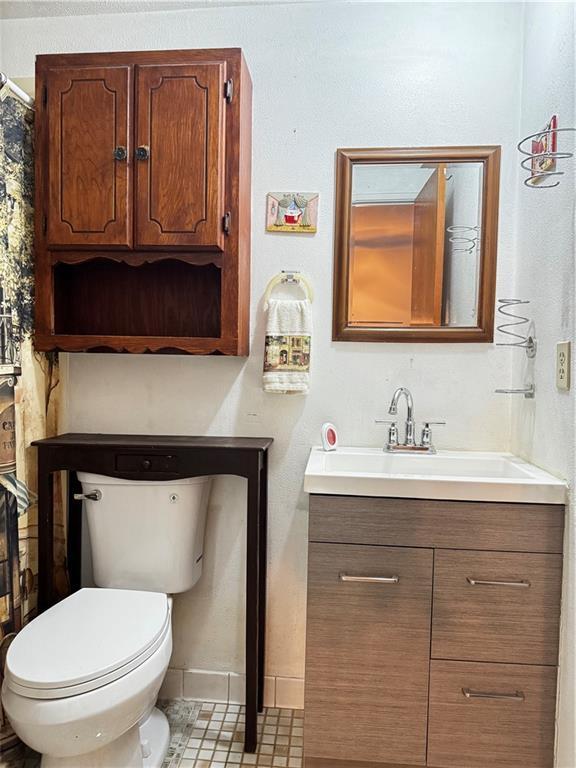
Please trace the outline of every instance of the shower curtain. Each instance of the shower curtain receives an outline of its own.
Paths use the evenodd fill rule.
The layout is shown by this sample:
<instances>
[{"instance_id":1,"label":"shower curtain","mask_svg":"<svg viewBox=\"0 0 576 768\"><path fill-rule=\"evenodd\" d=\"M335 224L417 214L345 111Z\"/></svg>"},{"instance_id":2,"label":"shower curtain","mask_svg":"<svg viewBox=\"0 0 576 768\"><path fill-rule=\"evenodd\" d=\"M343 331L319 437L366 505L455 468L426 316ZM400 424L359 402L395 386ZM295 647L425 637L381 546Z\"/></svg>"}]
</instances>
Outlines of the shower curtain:
<instances>
[{"instance_id":1,"label":"shower curtain","mask_svg":"<svg viewBox=\"0 0 576 768\"><path fill-rule=\"evenodd\" d=\"M34 272L33 253L33 112L10 95L0 94L0 678L8 644L21 627L35 615L37 595L37 512L35 451L29 446L32 440L55 434L57 430L59 383L57 355L36 353L32 345ZM65 563L65 533L61 490L56 482L55 493L56 536L55 557L58 590L63 597L67 590ZM0 708L0 752L14 745L17 741Z\"/></svg>"}]
</instances>

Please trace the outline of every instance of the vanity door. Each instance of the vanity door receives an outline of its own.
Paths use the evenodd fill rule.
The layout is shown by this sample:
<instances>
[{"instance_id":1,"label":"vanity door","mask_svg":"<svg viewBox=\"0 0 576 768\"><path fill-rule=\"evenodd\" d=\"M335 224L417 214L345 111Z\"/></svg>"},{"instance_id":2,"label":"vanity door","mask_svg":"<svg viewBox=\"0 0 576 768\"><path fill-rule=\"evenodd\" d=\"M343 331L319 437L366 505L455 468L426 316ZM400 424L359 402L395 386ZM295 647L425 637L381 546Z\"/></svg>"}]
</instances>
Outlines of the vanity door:
<instances>
[{"instance_id":1,"label":"vanity door","mask_svg":"<svg viewBox=\"0 0 576 768\"><path fill-rule=\"evenodd\" d=\"M426 748L433 557L432 549L311 543L309 549L305 715L305 754L308 765L328 765L340 760L407 765L426 765Z\"/></svg>"}]
</instances>

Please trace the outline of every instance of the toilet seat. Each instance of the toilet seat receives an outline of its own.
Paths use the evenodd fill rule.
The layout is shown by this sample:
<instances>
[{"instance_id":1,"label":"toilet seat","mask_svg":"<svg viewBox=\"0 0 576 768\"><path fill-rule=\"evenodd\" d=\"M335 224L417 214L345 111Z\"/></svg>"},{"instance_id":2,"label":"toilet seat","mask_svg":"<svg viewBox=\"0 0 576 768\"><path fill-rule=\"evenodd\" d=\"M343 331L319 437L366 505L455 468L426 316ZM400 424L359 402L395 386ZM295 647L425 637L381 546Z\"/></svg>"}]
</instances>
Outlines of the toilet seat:
<instances>
[{"instance_id":1,"label":"toilet seat","mask_svg":"<svg viewBox=\"0 0 576 768\"><path fill-rule=\"evenodd\" d=\"M156 652L170 631L170 610L166 594L131 590L99 589L82 589L46 611L21 630L11 645L7 654L5 682L12 691L26 697L36 699L53 699L70 697L100 688L136 669Z\"/></svg>"}]
</instances>

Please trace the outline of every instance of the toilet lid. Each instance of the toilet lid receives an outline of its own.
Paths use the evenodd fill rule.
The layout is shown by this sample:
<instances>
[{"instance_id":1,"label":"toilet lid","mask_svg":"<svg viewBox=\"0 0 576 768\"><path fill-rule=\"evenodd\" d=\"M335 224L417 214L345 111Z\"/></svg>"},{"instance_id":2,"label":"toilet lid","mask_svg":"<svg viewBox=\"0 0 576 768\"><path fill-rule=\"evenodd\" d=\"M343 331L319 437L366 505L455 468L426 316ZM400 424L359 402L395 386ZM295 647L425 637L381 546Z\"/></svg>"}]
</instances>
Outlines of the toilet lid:
<instances>
[{"instance_id":1,"label":"toilet lid","mask_svg":"<svg viewBox=\"0 0 576 768\"><path fill-rule=\"evenodd\" d=\"M165 594L140 591L92 588L80 590L43 613L22 629L9 647L6 662L6 681L17 691L36 698L56 698L94 689L138 666L154 651L170 626L168 599Z\"/></svg>"}]
</instances>

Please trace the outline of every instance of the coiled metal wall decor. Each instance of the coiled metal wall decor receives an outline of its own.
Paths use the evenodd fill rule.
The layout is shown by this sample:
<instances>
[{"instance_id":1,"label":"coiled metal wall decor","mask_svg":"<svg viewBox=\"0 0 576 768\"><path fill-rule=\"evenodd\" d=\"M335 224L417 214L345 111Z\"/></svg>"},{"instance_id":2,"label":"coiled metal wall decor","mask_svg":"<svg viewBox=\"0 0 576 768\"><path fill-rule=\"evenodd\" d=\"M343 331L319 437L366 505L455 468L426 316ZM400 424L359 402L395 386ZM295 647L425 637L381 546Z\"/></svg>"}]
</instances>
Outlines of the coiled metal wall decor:
<instances>
[{"instance_id":1,"label":"coiled metal wall decor","mask_svg":"<svg viewBox=\"0 0 576 768\"><path fill-rule=\"evenodd\" d=\"M553 127L548 127L543 130L527 136L520 141L517 146L518 151L526 157L519 163L523 169L529 172L529 176L523 180L527 187L545 189L557 187L560 183L559 177L564 175L566 171L558 170L556 161L572 158L574 153L569 151L558 151L553 140L561 132L572 133L576 132L576 128L567 127L563 128ZM537 139L541 141L544 137L548 137L550 148L539 152L534 150L532 142Z\"/></svg>"},{"instance_id":2,"label":"coiled metal wall decor","mask_svg":"<svg viewBox=\"0 0 576 768\"><path fill-rule=\"evenodd\" d=\"M498 304L497 311L499 315L504 316L506 320L497 325L497 331L513 339L512 341L496 342L496 346L506 346L526 349L527 358L534 358L536 354L536 342L533 336L518 332L519 328L530 323L530 319L518 314L515 310L530 303L528 300L514 299L498 299Z\"/></svg>"},{"instance_id":3,"label":"coiled metal wall decor","mask_svg":"<svg viewBox=\"0 0 576 768\"><path fill-rule=\"evenodd\" d=\"M446 230L450 235L449 240L451 247L452 253L463 253L470 254L474 252L477 246L479 237L480 230L480 226L453 225L447 227Z\"/></svg>"},{"instance_id":4,"label":"coiled metal wall decor","mask_svg":"<svg viewBox=\"0 0 576 768\"><path fill-rule=\"evenodd\" d=\"M530 323L530 319L518 313L518 309L529 304L529 300L513 299L498 299L497 313L506 319L497 326L497 331L511 340L496 342L496 346L503 346L524 349L528 358L533 359L536 355L537 346L535 336L519 331L522 327ZM535 386L533 382L521 388L504 388L494 390L499 394L521 394L527 399L533 399L535 395Z\"/></svg>"}]
</instances>

